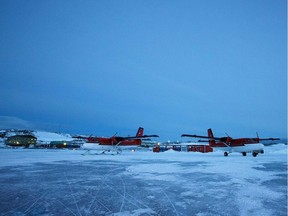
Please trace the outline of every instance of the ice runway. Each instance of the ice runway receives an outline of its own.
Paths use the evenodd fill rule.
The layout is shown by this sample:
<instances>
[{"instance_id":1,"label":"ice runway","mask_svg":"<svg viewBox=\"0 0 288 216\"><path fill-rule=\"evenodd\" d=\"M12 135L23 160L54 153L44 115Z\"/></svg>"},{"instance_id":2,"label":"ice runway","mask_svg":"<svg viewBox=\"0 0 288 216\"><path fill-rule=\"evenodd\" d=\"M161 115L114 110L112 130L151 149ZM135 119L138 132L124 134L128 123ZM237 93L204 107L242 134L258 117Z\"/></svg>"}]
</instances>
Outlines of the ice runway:
<instances>
[{"instance_id":1,"label":"ice runway","mask_svg":"<svg viewBox=\"0 0 288 216\"><path fill-rule=\"evenodd\" d=\"M287 215L287 146L280 145L267 147L264 155L260 155L255 158L250 155L244 157L236 153L225 157L219 152L207 154L178 152L155 153L138 151L134 152L124 152L120 155L81 155L82 151L25 149L0 149L1 163L0 167L1 179L0 198L1 202L0 211L2 215L74 215L78 216L95 215L193 215L201 216L223 215Z\"/></svg>"}]
</instances>

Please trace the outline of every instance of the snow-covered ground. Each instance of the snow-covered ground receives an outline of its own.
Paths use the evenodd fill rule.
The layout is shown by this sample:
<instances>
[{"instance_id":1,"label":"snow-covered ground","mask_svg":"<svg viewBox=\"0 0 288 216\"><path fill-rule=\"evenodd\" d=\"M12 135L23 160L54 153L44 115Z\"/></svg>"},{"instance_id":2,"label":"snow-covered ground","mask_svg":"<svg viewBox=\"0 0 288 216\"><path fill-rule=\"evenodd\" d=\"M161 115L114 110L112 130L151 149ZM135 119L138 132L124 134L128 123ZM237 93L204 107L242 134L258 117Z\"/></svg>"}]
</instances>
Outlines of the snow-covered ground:
<instances>
[{"instance_id":1,"label":"snow-covered ground","mask_svg":"<svg viewBox=\"0 0 288 216\"><path fill-rule=\"evenodd\" d=\"M100 155L84 154L85 150L41 149L14 149L4 148L0 149L0 172L1 176L0 201L0 215L75 215L79 216L90 215L193 215L201 216L224 215L268 215L287 216L287 145L278 144L265 147L265 154L254 157L250 154L244 157L240 154L232 153L228 157L224 157L222 152L207 153L179 152L169 151L157 154L147 150L139 150L135 152L125 151L118 155Z\"/></svg>"}]
</instances>

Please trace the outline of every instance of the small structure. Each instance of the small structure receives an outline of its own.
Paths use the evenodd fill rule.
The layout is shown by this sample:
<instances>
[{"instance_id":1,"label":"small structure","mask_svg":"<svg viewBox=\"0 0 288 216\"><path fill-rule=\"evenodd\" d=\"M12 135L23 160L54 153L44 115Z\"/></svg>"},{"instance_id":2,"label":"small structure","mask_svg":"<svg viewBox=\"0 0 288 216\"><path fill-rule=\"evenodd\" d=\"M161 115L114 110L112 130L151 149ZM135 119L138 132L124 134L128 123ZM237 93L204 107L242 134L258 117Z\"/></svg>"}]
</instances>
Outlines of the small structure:
<instances>
[{"instance_id":1,"label":"small structure","mask_svg":"<svg viewBox=\"0 0 288 216\"><path fill-rule=\"evenodd\" d=\"M199 152L204 153L213 152L213 148L208 145L189 145L188 148L188 152Z\"/></svg>"},{"instance_id":2,"label":"small structure","mask_svg":"<svg viewBox=\"0 0 288 216\"><path fill-rule=\"evenodd\" d=\"M76 143L69 141L51 141L50 144L50 148L62 148L75 149L80 148L80 145L77 143Z\"/></svg>"},{"instance_id":3,"label":"small structure","mask_svg":"<svg viewBox=\"0 0 288 216\"><path fill-rule=\"evenodd\" d=\"M0 131L0 138L5 138L6 132L4 131Z\"/></svg>"},{"instance_id":4,"label":"small structure","mask_svg":"<svg viewBox=\"0 0 288 216\"><path fill-rule=\"evenodd\" d=\"M153 152L163 152L169 150L179 151L190 152L199 152L204 153L213 152L213 149L208 145L200 145L196 144L192 145L181 145L177 144L179 145L157 145L153 148Z\"/></svg>"},{"instance_id":5,"label":"small structure","mask_svg":"<svg viewBox=\"0 0 288 216\"><path fill-rule=\"evenodd\" d=\"M11 146L16 147L25 146L23 147L27 148L31 145L35 145L37 140L37 138L35 136L31 135L17 135L9 137L8 137L6 141L5 140L5 144Z\"/></svg>"}]
</instances>

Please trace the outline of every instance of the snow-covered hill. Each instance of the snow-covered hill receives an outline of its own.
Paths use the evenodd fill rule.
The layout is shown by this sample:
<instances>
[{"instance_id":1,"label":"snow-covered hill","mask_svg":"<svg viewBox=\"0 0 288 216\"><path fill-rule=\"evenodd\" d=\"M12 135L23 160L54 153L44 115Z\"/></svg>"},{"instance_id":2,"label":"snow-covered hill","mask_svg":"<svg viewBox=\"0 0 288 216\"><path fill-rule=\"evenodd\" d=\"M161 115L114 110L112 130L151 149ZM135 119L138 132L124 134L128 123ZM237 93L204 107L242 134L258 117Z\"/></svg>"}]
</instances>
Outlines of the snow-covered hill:
<instances>
[{"instance_id":1,"label":"snow-covered hill","mask_svg":"<svg viewBox=\"0 0 288 216\"><path fill-rule=\"evenodd\" d=\"M37 136L37 140L42 141L48 142L49 140L49 142L54 141L72 141L73 139L71 135L69 134L56 133L52 132L40 131L34 131L33 133L36 138Z\"/></svg>"}]
</instances>

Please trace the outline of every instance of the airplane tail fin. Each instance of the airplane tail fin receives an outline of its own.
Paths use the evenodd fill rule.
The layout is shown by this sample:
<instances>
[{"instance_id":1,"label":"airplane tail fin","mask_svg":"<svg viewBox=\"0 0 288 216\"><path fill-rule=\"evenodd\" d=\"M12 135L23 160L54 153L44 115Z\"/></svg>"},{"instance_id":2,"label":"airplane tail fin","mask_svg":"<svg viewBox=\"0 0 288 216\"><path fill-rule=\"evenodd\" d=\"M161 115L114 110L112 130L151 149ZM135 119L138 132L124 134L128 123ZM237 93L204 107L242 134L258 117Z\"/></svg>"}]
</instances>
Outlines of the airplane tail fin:
<instances>
[{"instance_id":1,"label":"airplane tail fin","mask_svg":"<svg viewBox=\"0 0 288 216\"><path fill-rule=\"evenodd\" d=\"M208 132L208 137L211 138L213 138L209 140L209 145L212 146L216 144L215 139L213 139L214 137L211 127L210 129L209 127Z\"/></svg>"},{"instance_id":2,"label":"airplane tail fin","mask_svg":"<svg viewBox=\"0 0 288 216\"><path fill-rule=\"evenodd\" d=\"M211 128L209 128L208 131L208 137L210 138L214 138L214 136Z\"/></svg>"},{"instance_id":3,"label":"airplane tail fin","mask_svg":"<svg viewBox=\"0 0 288 216\"><path fill-rule=\"evenodd\" d=\"M144 128L140 127L139 128L136 134L136 137L140 137L143 136L144 130Z\"/></svg>"}]
</instances>

